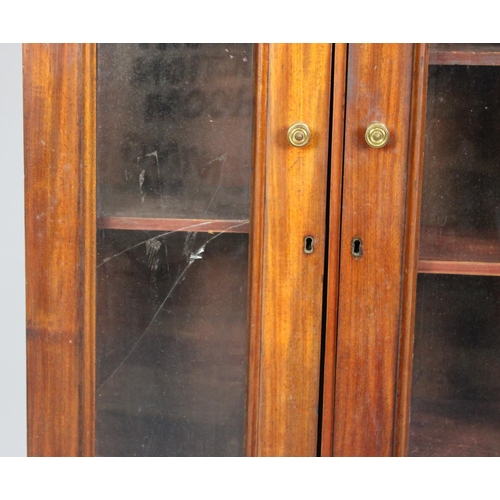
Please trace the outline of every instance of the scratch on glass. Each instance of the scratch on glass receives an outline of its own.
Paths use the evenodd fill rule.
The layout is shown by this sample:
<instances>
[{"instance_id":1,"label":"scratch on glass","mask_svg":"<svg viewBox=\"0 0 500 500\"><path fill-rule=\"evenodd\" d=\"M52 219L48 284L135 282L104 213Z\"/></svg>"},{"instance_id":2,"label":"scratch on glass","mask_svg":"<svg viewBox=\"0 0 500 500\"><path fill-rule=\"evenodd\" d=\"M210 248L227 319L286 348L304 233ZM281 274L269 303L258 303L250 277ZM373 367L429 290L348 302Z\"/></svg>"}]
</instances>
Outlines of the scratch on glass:
<instances>
[{"instance_id":1,"label":"scratch on glass","mask_svg":"<svg viewBox=\"0 0 500 500\"><path fill-rule=\"evenodd\" d=\"M205 215L207 213L211 206L221 186L224 170L224 164L227 158L228 154L226 153L219 157L214 159L206 164L210 164L216 161L220 161L221 163L220 173L219 177L219 181L213 196L212 197L205 211Z\"/></svg>"},{"instance_id":2,"label":"scratch on glass","mask_svg":"<svg viewBox=\"0 0 500 500\"><path fill-rule=\"evenodd\" d=\"M184 232L189 229L201 227L208 224L212 224L211 220L202 222L183 227L176 230L169 231L160 234L131 246L116 254L106 258L99 264L97 265L97 269L104 264L117 257L144 244L146 244L152 240L165 236L176 233L180 232ZM241 225L248 223L248 219L239 224L231 227L238 227ZM224 231L230 230L230 228Z\"/></svg>"},{"instance_id":3,"label":"scratch on glass","mask_svg":"<svg viewBox=\"0 0 500 500\"><path fill-rule=\"evenodd\" d=\"M190 252L188 261L186 266L179 275L172 285L166 296L156 311L151 320L127 354L115 369L98 388L97 393L101 390L130 357L137 348L142 340L146 335L166 303L174 291L185 276L189 268L198 260L202 260L202 256L208 244L226 232L227 232L248 222L246 221L234 225L216 234L210 238L196 250ZM150 241L159 237L157 236L146 241ZM169 233L165 233L166 236L176 231L173 231ZM190 238L189 234L186 238ZM140 244L146 243L145 241Z\"/></svg>"}]
</instances>

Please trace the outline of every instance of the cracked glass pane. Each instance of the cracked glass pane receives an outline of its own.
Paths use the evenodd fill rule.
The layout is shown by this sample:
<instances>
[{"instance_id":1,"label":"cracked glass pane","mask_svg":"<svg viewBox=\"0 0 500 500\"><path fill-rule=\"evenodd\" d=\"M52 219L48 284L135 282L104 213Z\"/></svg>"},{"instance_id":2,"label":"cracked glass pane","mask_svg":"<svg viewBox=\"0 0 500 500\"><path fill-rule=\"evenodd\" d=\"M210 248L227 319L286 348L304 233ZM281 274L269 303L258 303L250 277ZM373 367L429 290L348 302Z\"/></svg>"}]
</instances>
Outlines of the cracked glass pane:
<instances>
[{"instance_id":1,"label":"cracked glass pane","mask_svg":"<svg viewBox=\"0 0 500 500\"><path fill-rule=\"evenodd\" d=\"M246 415L249 192L252 149L252 44L106 44L98 46L98 164L97 307L96 454L102 456L243 456Z\"/></svg>"}]
</instances>

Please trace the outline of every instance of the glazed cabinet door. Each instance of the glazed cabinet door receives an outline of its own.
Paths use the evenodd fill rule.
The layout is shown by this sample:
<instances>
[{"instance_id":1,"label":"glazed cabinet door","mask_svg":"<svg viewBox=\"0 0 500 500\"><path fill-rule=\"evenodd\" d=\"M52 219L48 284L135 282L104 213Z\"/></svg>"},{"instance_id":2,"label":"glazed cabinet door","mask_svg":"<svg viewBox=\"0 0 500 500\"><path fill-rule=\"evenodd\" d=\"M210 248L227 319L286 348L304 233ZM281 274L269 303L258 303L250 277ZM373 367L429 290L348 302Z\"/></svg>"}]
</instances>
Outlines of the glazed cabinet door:
<instances>
[{"instance_id":1,"label":"glazed cabinet door","mask_svg":"<svg viewBox=\"0 0 500 500\"><path fill-rule=\"evenodd\" d=\"M335 70L346 74L344 87L335 79L332 165L343 163L342 189L332 181L330 220L341 220L340 237L330 229L329 271L334 277L328 281L322 440L322 454L344 456L498 456L500 452L499 395L498 383L500 334L498 329L500 256L499 237L500 205L498 119L500 111L500 46L496 44L350 44L341 62L336 59ZM332 202L341 198L341 212ZM335 278L338 268L341 276L338 285ZM335 241L340 241L339 259ZM339 110L345 102L345 116Z\"/></svg>"},{"instance_id":2,"label":"glazed cabinet door","mask_svg":"<svg viewBox=\"0 0 500 500\"><path fill-rule=\"evenodd\" d=\"M349 44L345 58L347 73L345 88L345 114L343 146L343 166L341 228L340 238L335 232L330 234L331 247L335 248L335 241L339 241L340 275L338 291L329 287L328 309L333 315L338 306L337 331L328 324L326 361L332 375L325 386L324 427L330 426L331 432L323 433L322 454L340 456L386 456L392 454L399 331L399 313L401 306L401 273L404 257L405 213L410 145L411 100L414 76L414 44ZM336 340L328 338L336 334Z\"/></svg>"},{"instance_id":3,"label":"glazed cabinet door","mask_svg":"<svg viewBox=\"0 0 500 500\"><path fill-rule=\"evenodd\" d=\"M332 46L328 44L49 44L24 46L27 227L29 455L178 456L315 455L317 446L328 155ZM306 148L291 145L286 133L294 122L306 122L312 135Z\"/></svg>"},{"instance_id":4,"label":"glazed cabinet door","mask_svg":"<svg viewBox=\"0 0 500 500\"><path fill-rule=\"evenodd\" d=\"M334 110L332 168L330 221L340 220L340 233L330 230L329 272L333 277L328 282L323 419L322 454L328 456L386 456L392 454L394 426L396 384L401 302L401 273L404 260L405 224L412 93L414 78L414 44L349 44L336 60L336 70L346 75L344 80L337 78L334 93ZM343 177L340 183L335 181L334 167L343 163ZM336 286L336 273L339 268L341 276ZM345 105L345 115L340 114Z\"/></svg>"},{"instance_id":5,"label":"glazed cabinet door","mask_svg":"<svg viewBox=\"0 0 500 500\"><path fill-rule=\"evenodd\" d=\"M418 253L411 258L416 289L408 299L408 326L402 338L400 417L396 453L414 456L498 456L500 452L500 409L499 364L500 334L498 324L500 305L500 183L499 166L500 148L498 138L500 107L500 44L432 44L427 48L425 92L426 111L421 126L424 151L423 162L416 178L421 187L418 209L412 222L419 231Z\"/></svg>"}]
</instances>

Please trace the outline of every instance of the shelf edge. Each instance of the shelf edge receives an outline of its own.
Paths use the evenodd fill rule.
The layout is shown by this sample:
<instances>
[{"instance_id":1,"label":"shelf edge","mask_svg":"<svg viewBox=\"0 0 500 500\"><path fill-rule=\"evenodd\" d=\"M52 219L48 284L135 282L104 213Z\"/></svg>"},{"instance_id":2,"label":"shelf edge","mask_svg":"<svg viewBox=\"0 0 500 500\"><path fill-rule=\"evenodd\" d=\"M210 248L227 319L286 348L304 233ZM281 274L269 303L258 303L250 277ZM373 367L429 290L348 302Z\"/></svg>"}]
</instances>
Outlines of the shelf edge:
<instances>
[{"instance_id":1,"label":"shelf edge","mask_svg":"<svg viewBox=\"0 0 500 500\"><path fill-rule=\"evenodd\" d=\"M490 51L486 52L458 51L434 50L430 50L429 65L465 65L488 66L500 66L500 52L494 52Z\"/></svg>"},{"instance_id":2,"label":"shelf edge","mask_svg":"<svg viewBox=\"0 0 500 500\"><path fill-rule=\"evenodd\" d=\"M133 230L171 231L181 231L216 232L239 233L249 233L249 220L219 220L197 219L156 218L126 217L99 217L97 220L97 228L102 229Z\"/></svg>"},{"instance_id":3,"label":"shelf edge","mask_svg":"<svg viewBox=\"0 0 500 500\"><path fill-rule=\"evenodd\" d=\"M458 261L419 260L418 265L418 273L425 274L446 274L469 275L494 276L500 276L500 263L492 262L480 262Z\"/></svg>"}]
</instances>

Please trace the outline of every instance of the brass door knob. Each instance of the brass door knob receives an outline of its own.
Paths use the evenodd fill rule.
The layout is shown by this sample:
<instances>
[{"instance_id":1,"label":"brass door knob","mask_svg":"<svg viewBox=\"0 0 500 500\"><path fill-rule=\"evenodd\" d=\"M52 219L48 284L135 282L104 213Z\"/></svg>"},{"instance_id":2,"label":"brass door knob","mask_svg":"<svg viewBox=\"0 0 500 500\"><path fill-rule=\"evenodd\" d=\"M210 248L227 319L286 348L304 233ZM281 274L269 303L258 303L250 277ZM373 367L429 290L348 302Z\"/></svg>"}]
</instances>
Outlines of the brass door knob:
<instances>
[{"instance_id":1,"label":"brass door knob","mask_svg":"<svg viewBox=\"0 0 500 500\"><path fill-rule=\"evenodd\" d=\"M296 147L302 147L308 144L311 137L311 133L309 128L306 124L301 122L294 123L289 129L287 136L290 144Z\"/></svg>"},{"instance_id":2,"label":"brass door knob","mask_svg":"<svg viewBox=\"0 0 500 500\"><path fill-rule=\"evenodd\" d=\"M365 139L368 145L374 148L381 148L385 146L388 142L390 137L388 128L381 122L371 122L367 128L365 134Z\"/></svg>"}]
</instances>

